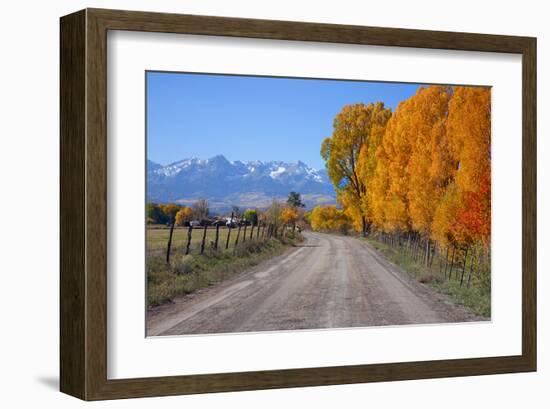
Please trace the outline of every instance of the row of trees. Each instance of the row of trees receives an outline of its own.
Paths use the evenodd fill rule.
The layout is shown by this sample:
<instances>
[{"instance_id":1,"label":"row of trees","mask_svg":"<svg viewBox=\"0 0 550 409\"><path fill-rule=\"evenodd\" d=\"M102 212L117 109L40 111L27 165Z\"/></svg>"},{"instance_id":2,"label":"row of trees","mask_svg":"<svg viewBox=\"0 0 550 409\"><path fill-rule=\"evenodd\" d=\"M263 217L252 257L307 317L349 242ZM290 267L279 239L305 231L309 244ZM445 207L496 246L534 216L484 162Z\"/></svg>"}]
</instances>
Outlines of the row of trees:
<instances>
[{"instance_id":1,"label":"row of trees","mask_svg":"<svg viewBox=\"0 0 550 409\"><path fill-rule=\"evenodd\" d=\"M148 203L146 210L147 224L171 224L175 221L179 225L183 225L184 222L192 220L203 220L208 218L209 214L209 208L208 201L204 199L199 199L191 207L171 203L165 204Z\"/></svg>"},{"instance_id":2,"label":"row of trees","mask_svg":"<svg viewBox=\"0 0 550 409\"><path fill-rule=\"evenodd\" d=\"M275 225L280 225L285 224L294 226L304 218L304 206L300 194L296 192L290 192L286 203L274 200L269 208L264 211L257 209L247 209L243 211L237 206L232 207L231 215L230 219L240 221L244 220L253 225L257 225L261 222L268 222ZM203 199L199 199L191 206L187 206L170 203L164 204L148 203L146 213L148 224L162 224L182 226L192 220L202 221L207 219L209 215L209 205L207 200Z\"/></svg>"},{"instance_id":3,"label":"row of trees","mask_svg":"<svg viewBox=\"0 0 550 409\"><path fill-rule=\"evenodd\" d=\"M249 239L258 238L265 238L278 237L280 228L284 238L287 227L291 226L294 232L299 221L303 221L304 212L300 194L295 192L291 192L286 204L274 200L269 208L264 213L256 209L247 209L242 213L238 207L233 206L227 230L225 249L228 248L232 228L235 220L239 221L235 245L239 242L242 225L241 221L246 220L251 225ZM208 215L208 202L202 198L191 207L174 204L155 204L151 203L147 205L147 223L165 223L170 226L166 250L166 263L170 263L172 244L175 226L189 225L185 254L189 255L193 229L193 224L187 224L193 219L204 220ZM200 249L200 254L204 254L208 224L204 224L202 228L202 237ZM213 242L213 249L218 250L220 224L215 224L215 238ZM244 224L244 231L241 241L246 242L247 224ZM225 217L219 221L226 222ZM254 236L254 228L256 228L256 236ZM266 234L266 226L268 229Z\"/></svg>"},{"instance_id":4,"label":"row of trees","mask_svg":"<svg viewBox=\"0 0 550 409\"><path fill-rule=\"evenodd\" d=\"M313 230L320 231L339 231L345 233L347 232L350 226L350 221L344 211L333 205L328 205L326 206L316 206L307 216L310 225Z\"/></svg>"},{"instance_id":5,"label":"row of trees","mask_svg":"<svg viewBox=\"0 0 550 409\"><path fill-rule=\"evenodd\" d=\"M313 209L311 220L313 228L325 228L326 223L346 223L343 217L365 236L373 229L387 233L416 234L429 243L431 239L442 246L454 245L479 245L488 249L490 242L491 205L490 102L490 89L479 87L428 86L419 88L414 96L400 103L394 113L382 103L346 105L335 118L333 134L322 142L321 154L325 160L328 173L337 193L337 199L342 208Z\"/></svg>"}]
</instances>

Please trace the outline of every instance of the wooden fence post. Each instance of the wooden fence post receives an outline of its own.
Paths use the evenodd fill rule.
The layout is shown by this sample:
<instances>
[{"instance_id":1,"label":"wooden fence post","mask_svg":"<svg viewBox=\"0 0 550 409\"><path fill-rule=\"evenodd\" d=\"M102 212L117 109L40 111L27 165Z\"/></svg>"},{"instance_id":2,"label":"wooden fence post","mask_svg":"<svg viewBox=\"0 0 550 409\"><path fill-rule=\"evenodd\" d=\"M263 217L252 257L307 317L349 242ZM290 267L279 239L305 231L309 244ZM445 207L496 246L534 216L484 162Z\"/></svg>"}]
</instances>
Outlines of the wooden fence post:
<instances>
[{"instance_id":1,"label":"wooden fence post","mask_svg":"<svg viewBox=\"0 0 550 409\"><path fill-rule=\"evenodd\" d=\"M425 266L428 267L429 267L429 262L430 252L431 244L430 239L428 239L427 238L426 243Z\"/></svg>"},{"instance_id":2,"label":"wooden fence post","mask_svg":"<svg viewBox=\"0 0 550 409\"><path fill-rule=\"evenodd\" d=\"M192 225L189 225L187 236L187 241L185 255L187 255L189 254L191 241L192 236L192 232L193 228Z\"/></svg>"},{"instance_id":3,"label":"wooden fence post","mask_svg":"<svg viewBox=\"0 0 550 409\"><path fill-rule=\"evenodd\" d=\"M203 226L203 234L202 238L200 254L202 255L204 251L206 235L207 231L207 226Z\"/></svg>"},{"instance_id":4,"label":"wooden fence post","mask_svg":"<svg viewBox=\"0 0 550 409\"><path fill-rule=\"evenodd\" d=\"M439 275L441 275L441 270L443 270L443 259L441 258L441 254L440 250L442 249L438 249L437 252L438 257L439 255Z\"/></svg>"},{"instance_id":5,"label":"wooden fence post","mask_svg":"<svg viewBox=\"0 0 550 409\"><path fill-rule=\"evenodd\" d=\"M256 227L257 227L256 236L256 238L259 239L260 235L260 225L258 220Z\"/></svg>"},{"instance_id":6,"label":"wooden fence post","mask_svg":"<svg viewBox=\"0 0 550 409\"><path fill-rule=\"evenodd\" d=\"M464 277L467 260L468 250L470 248L466 247L464 258L464 262L463 264L461 276L460 285L462 288Z\"/></svg>"},{"instance_id":7,"label":"wooden fence post","mask_svg":"<svg viewBox=\"0 0 550 409\"><path fill-rule=\"evenodd\" d=\"M473 271L474 260L474 256L472 254L471 261L470 269L467 282L467 288L471 287L470 286L471 279Z\"/></svg>"},{"instance_id":8,"label":"wooden fence post","mask_svg":"<svg viewBox=\"0 0 550 409\"><path fill-rule=\"evenodd\" d=\"M247 226L246 222L245 221L243 236L243 243L246 242Z\"/></svg>"},{"instance_id":9,"label":"wooden fence post","mask_svg":"<svg viewBox=\"0 0 550 409\"><path fill-rule=\"evenodd\" d=\"M456 268L457 266L455 273L455 280L458 280L458 278L460 267L460 254L462 251L462 249L459 249L459 254L457 254L458 262Z\"/></svg>"},{"instance_id":10,"label":"wooden fence post","mask_svg":"<svg viewBox=\"0 0 550 409\"><path fill-rule=\"evenodd\" d=\"M254 225L252 222L251 227L249 239L250 240L252 240L253 237Z\"/></svg>"},{"instance_id":11,"label":"wooden fence post","mask_svg":"<svg viewBox=\"0 0 550 409\"><path fill-rule=\"evenodd\" d=\"M451 258L451 264L449 272L449 279L452 279L452 272L454 265L454 259L456 246L454 244L453 247Z\"/></svg>"},{"instance_id":12,"label":"wooden fence post","mask_svg":"<svg viewBox=\"0 0 550 409\"><path fill-rule=\"evenodd\" d=\"M171 225L170 228L169 239L167 245L166 262L168 265L170 258L171 246L172 242L173 232L175 225L175 220L174 220Z\"/></svg>"},{"instance_id":13,"label":"wooden fence post","mask_svg":"<svg viewBox=\"0 0 550 409\"><path fill-rule=\"evenodd\" d=\"M430 251L431 252L429 266L432 267L433 263L436 253L437 248L436 247L436 242L434 241Z\"/></svg>"},{"instance_id":14,"label":"wooden fence post","mask_svg":"<svg viewBox=\"0 0 550 409\"><path fill-rule=\"evenodd\" d=\"M231 228L231 222L228 227L228 233L227 233L225 249L227 250L229 245L230 240Z\"/></svg>"},{"instance_id":15,"label":"wooden fence post","mask_svg":"<svg viewBox=\"0 0 550 409\"><path fill-rule=\"evenodd\" d=\"M465 267L467 262L467 258L468 248L466 248L464 257L464 261L463 263L461 275L460 281L460 285L462 288L464 277L465 271Z\"/></svg>"},{"instance_id":16,"label":"wooden fence post","mask_svg":"<svg viewBox=\"0 0 550 409\"><path fill-rule=\"evenodd\" d=\"M231 230L234 216L234 212L231 213L231 218L229 222L228 228L228 232L226 240L226 244L225 249L227 250L229 245Z\"/></svg>"},{"instance_id":17,"label":"wooden fence post","mask_svg":"<svg viewBox=\"0 0 550 409\"><path fill-rule=\"evenodd\" d=\"M447 277L448 260L449 252L449 246L447 246L446 250L445 267L444 276L446 280Z\"/></svg>"},{"instance_id":18,"label":"wooden fence post","mask_svg":"<svg viewBox=\"0 0 550 409\"><path fill-rule=\"evenodd\" d=\"M239 223L238 230L235 242L235 248L238 245L240 233L241 231L241 226Z\"/></svg>"},{"instance_id":19,"label":"wooden fence post","mask_svg":"<svg viewBox=\"0 0 550 409\"><path fill-rule=\"evenodd\" d=\"M218 249L219 232L219 222L216 226L216 231L214 247L217 252Z\"/></svg>"}]
</instances>

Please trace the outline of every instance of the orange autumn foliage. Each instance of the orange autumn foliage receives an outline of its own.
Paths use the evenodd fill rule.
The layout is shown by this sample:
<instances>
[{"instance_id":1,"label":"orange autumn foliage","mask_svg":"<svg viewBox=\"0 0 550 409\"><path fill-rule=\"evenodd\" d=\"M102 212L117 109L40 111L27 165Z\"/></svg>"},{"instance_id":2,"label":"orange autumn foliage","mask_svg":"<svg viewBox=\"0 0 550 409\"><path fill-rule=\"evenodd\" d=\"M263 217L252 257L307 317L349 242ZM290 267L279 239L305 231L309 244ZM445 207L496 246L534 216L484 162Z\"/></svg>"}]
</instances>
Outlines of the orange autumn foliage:
<instances>
[{"instance_id":1,"label":"orange autumn foliage","mask_svg":"<svg viewBox=\"0 0 550 409\"><path fill-rule=\"evenodd\" d=\"M491 114L490 90L486 88L470 87L455 87L453 97L449 109L448 128L453 156L458 164L455 179L460 192L463 205L458 213L455 229L466 242L482 241L487 247L490 243L491 213Z\"/></svg>"},{"instance_id":2,"label":"orange autumn foliage","mask_svg":"<svg viewBox=\"0 0 550 409\"><path fill-rule=\"evenodd\" d=\"M384 109L368 116L371 125L367 133L358 131L357 118L350 107L345 107L335 120L335 134L323 143L322 153L344 214L350 219L358 230L363 219L376 229L388 232L416 232L425 238L435 240L442 245L449 243L481 243L486 247L490 244L491 225L491 164L490 147L491 139L490 108L491 92L489 88L472 87L428 86L419 88L415 95L400 103L394 113ZM354 139L344 133L354 129L357 134L369 136ZM347 142L339 145L336 140L343 135ZM348 184L342 183L349 172L352 179ZM367 106L384 107L377 103ZM353 149L349 145L350 140L354 140ZM345 169L342 164L352 166Z\"/></svg>"},{"instance_id":3,"label":"orange autumn foliage","mask_svg":"<svg viewBox=\"0 0 550 409\"><path fill-rule=\"evenodd\" d=\"M297 209L293 207L286 207L282 210L281 214L281 218L283 223L286 224L295 224L298 219L299 214Z\"/></svg>"},{"instance_id":4,"label":"orange autumn foliage","mask_svg":"<svg viewBox=\"0 0 550 409\"><path fill-rule=\"evenodd\" d=\"M340 230L348 224L349 220L344 211L340 210L335 206L329 205L325 206L317 206L311 211L310 218L311 228L316 231L333 231Z\"/></svg>"},{"instance_id":5,"label":"orange autumn foliage","mask_svg":"<svg viewBox=\"0 0 550 409\"><path fill-rule=\"evenodd\" d=\"M370 203L367 196L367 192L375 169L375 163L369 163L371 157L375 152L382 138L387 122L392 112L382 103L370 104L363 104L345 105L334 119L332 136L324 139L321 148L321 155L325 159L327 171L336 191L338 201L343 205L345 213L353 222L357 230L365 234L371 222L369 219Z\"/></svg>"},{"instance_id":6,"label":"orange autumn foliage","mask_svg":"<svg viewBox=\"0 0 550 409\"><path fill-rule=\"evenodd\" d=\"M175 221L175 217L180 208L180 206L175 204L162 204L164 205L160 205L160 207L163 212L171 224Z\"/></svg>"},{"instance_id":7,"label":"orange autumn foliage","mask_svg":"<svg viewBox=\"0 0 550 409\"><path fill-rule=\"evenodd\" d=\"M411 143L411 153L407 167L407 173L409 181L407 196L409 207L409 215L413 230L420 232L424 236L430 236L433 219L437 204L445 190L445 183L451 172L452 164L444 160L447 142L445 124L450 96L450 87L433 86L420 90L413 99L414 103L409 124L410 128L410 134L415 136Z\"/></svg>"},{"instance_id":8,"label":"orange autumn foliage","mask_svg":"<svg viewBox=\"0 0 550 409\"><path fill-rule=\"evenodd\" d=\"M190 221L192 217L193 212L192 208L186 206L182 206L177 213L176 212L175 219L176 225L181 226L183 226L185 222Z\"/></svg>"}]
</instances>

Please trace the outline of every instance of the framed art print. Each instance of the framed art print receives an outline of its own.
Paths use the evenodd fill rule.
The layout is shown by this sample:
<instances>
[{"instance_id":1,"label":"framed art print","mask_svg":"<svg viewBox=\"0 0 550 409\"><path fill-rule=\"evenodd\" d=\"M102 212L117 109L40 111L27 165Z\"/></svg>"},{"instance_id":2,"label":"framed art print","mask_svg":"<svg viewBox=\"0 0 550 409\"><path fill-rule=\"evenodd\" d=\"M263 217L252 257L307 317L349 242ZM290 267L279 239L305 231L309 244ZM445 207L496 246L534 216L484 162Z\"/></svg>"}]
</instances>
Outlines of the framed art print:
<instances>
[{"instance_id":1,"label":"framed art print","mask_svg":"<svg viewBox=\"0 0 550 409\"><path fill-rule=\"evenodd\" d=\"M61 391L88 400L536 371L536 42L535 38L93 9L87 9L61 18Z\"/></svg>"}]
</instances>

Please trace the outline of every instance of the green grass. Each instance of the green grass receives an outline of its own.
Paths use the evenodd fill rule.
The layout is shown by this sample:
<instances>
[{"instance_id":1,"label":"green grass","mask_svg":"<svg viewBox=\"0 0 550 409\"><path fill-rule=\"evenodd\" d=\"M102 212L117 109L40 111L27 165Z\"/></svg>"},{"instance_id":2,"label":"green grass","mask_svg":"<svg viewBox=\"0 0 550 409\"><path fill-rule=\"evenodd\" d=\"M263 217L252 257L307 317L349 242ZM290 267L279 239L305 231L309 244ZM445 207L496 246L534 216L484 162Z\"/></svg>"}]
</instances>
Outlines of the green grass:
<instances>
[{"instance_id":1,"label":"green grass","mask_svg":"<svg viewBox=\"0 0 550 409\"><path fill-rule=\"evenodd\" d=\"M289 233L285 239L248 240L226 250L215 251L208 248L203 255L194 253L185 256L181 251L173 253L169 265L165 260L165 255L161 235L148 235L147 246L150 242L158 244L158 248L148 248L147 263L147 276L148 280L147 291L149 307L160 305L182 295L188 294L221 281L284 252L287 248L302 240L301 235Z\"/></svg>"},{"instance_id":2,"label":"green grass","mask_svg":"<svg viewBox=\"0 0 550 409\"><path fill-rule=\"evenodd\" d=\"M390 261L401 268L417 280L429 286L439 292L448 295L455 303L463 305L466 309L472 313L485 318L490 318L491 312L491 299L490 280L486 279L482 280L478 277L474 277L469 288L464 284L460 286L460 278L456 279L454 272L451 279L445 278L444 273L440 273L439 259L434 260L431 267L426 267L424 263L415 261L409 254L404 251L389 246L373 238L367 238L366 241L375 249L382 254Z\"/></svg>"}]
</instances>

